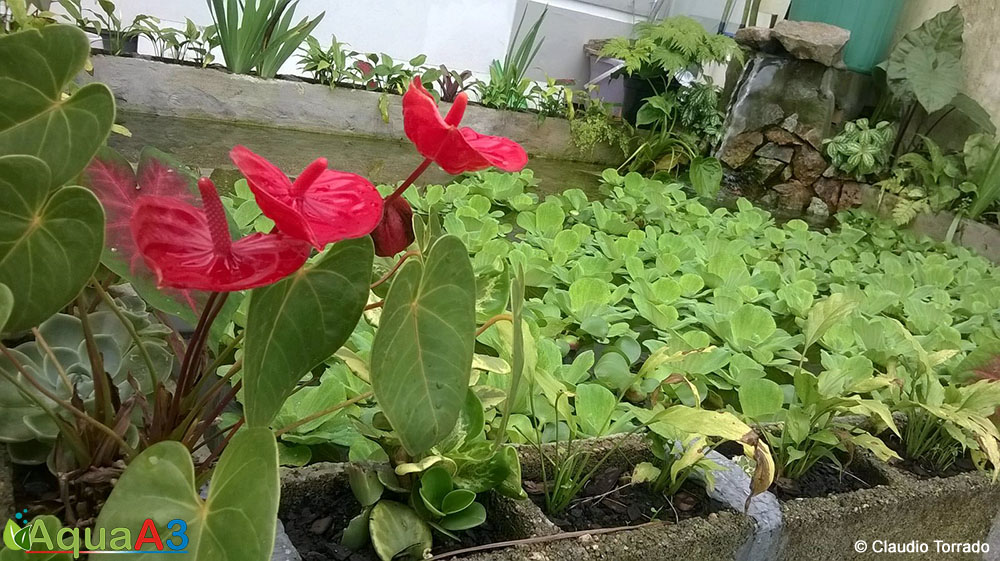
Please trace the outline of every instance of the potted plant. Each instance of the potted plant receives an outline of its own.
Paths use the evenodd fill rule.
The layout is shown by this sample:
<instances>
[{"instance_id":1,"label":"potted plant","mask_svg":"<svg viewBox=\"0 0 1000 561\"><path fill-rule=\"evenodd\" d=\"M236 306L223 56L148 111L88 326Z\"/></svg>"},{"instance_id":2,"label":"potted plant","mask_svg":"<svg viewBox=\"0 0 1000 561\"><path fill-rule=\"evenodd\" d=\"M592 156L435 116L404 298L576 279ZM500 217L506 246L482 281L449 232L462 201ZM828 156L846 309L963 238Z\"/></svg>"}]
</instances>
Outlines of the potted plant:
<instances>
[{"instance_id":1,"label":"potted plant","mask_svg":"<svg viewBox=\"0 0 1000 561\"><path fill-rule=\"evenodd\" d=\"M91 10L84 10L81 5L80 0L59 0L59 3L73 22L83 30L95 33L101 37L102 48L114 55L129 55L138 53L138 40L140 33L140 22L149 16L137 16L131 25L123 28L121 19L116 13L116 5L110 0L97 0L102 13ZM94 16L94 18L89 17L86 12Z\"/></svg>"},{"instance_id":2,"label":"potted plant","mask_svg":"<svg viewBox=\"0 0 1000 561\"><path fill-rule=\"evenodd\" d=\"M658 22L644 22L637 25L635 39L620 37L608 41L601 50L601 56L617 58L624 61L625 90L622 117L634 125L638 110L644 99L661 94L682 83L692 81L701 74L704 65L712 62L725 63L732 59L742 60L742 53L736 43L730 37L709 34L700 23L689 17L677 16L664 19Z\"/></svg>"}]
</instances>

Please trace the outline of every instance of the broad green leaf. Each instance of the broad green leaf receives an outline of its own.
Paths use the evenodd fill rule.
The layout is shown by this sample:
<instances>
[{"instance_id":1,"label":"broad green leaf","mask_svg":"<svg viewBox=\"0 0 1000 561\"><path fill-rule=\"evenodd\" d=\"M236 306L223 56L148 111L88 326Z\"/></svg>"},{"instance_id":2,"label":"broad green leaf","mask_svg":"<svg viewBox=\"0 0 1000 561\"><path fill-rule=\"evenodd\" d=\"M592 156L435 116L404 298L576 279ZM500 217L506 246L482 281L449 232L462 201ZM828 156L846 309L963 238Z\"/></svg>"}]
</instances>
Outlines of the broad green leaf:
<instances>
[{"instance_id":1,"label":"broad green leaf","mask_svg":"<svg viewBox=\"0 0 1000 561\"><path fill-rule=\"evenodd\" d=\"M631 482L634 484L655 482L661 473L661 469L649 462L641 462L634 467L631 477Z\"/></svg>"},{"instance_id":2,"label":"broad green leaf","mask_svg":"<svg viewBox=\"0 0 1000 561\"><path fill-rule=\"evenodd\" d=\"M446 513L443 509L443 504L446 497L453 489L453 484L451 476L444 468L436 466L424 472L420 478L420 488L419 493L423 502L431 512L438 516L444 516Z\"/></svg>"},{"instance_id":3,"label":"broad green leaf","mask_svg":"<svg viewBox=\"0 0 1000 561\"><path fill-rule=\"evenodd\" d=\"M713 157L700 157L693 160L691 163L689 174L692 185L696 193L702 197L714 199L719 191L723 177L723 169L720 161Z\"/></svg>"},{"instance_id":4,"label":"broad green leaf","mask_svg":"<svg viewBox=\"0 0 1000 561\"><path fill-rule=\"evenodd\" d=\"M746 436L753 433L752 429L731 413L722 411L713 411L677 405L651 416L649 427L651 431L667 438L676 438L680 435L692 434L723 438L737 442Z\"/></svg>"},{"instance_id":5,"label":"broad green leaf","mask_svg":"<svg viewBox=\"0 0 1000 561\"><path fill-rule=\"evenodd\" d=\"M175 441L162 442L149 447L129 465L98 516L96 527L111 533L113 528L128 528L133 537L138 536L145 519L152 519L160 535L167 540L178 527L170 521L179 520L186 522L187 558L193 561L268 561L273 551L279 492L276 440L270 430L265 428L249 428L239 432L228 445L213 473L206 500L200 499L191 457L185 446ZM132 558L141 561L169 561L174 556L149 550L152 546L148 544ZM90 555L93 560L116 559L105 555Z\"/></svg>"},{"instance_id":6,"label":"broad green leaf","mask_svg":"<svg viewBox=\"0 0 1000 561\"><path fill-rule=\"evenodd\" d=\"M747 380L739 387L738 394L742 412L746 417L756 420L763 420L778 413L782 409L783 399L783 393L781 387L773 381L765 378Z\"/></svg>"},{"instance_id":7,"label":"broad green leaf","mask_svg":"<svg viewBox=\"0 0 1000 561\"><path fill-rule=\"evenodd\" d=\"M372 386L379 404L407 451L412 455L423 453L451 433L466 397L475 342L475 279L467 250L458 238L446 234L433 244L424 263L411 259L397 272L385 301L371 353Z\"/></svg>"},{"instance_id":8,"label":"broad green leaf","mask_svg":"<svg viewBox=\"0 0 1000 561\"><path fill-rule=\"evenodd\" d=\"M854 312L857 307L857 302L842 293L836 293L815 304L809 312L803 327L803 333L805 337L804 350L808 350L811 346L821 339L825 333L835 325L844 320Z\"/></svg>"},{"instance_id":9,"label":"broad green leaf","mask_svg":"<svg viewBox=\"0 0 1000 561\"><path fill-rule=\"evenodd\" d=\"M63 100L62 96L68 85L84 67L90 52L90 46L85 34L74 26L52 25L38 30L28 30L0 37L0 127L0 154L9 155L19 154L36 156L46 163L50 169L52 186L62 185L77 175L107 138L114 120L114 99L109 89L104 84L89 84L76 91L70 98Z\"/></svg>"},{"instance_id":10,"label":"broad green leaf","mask_svg":"<svg viewBox=\"0 0 1000 561\"><path fill-rule=\"evenodd\" d=\"M618 401L615 395L605 387L599 384L581 384L576 387L575 408L580 430L591 436L603 436L607 430Z\"/></svg>"},{"instance_id":11,"label":"broad green leaf","mask_svg":"<svg viewBox=\"0 0 1000 561\"><path fill-rule=\"evenodd\" d=\"M12 313L14 304L13 294L7 286L3 284L0 284L0 333L4 333L4 328L8 320Z\"/></svg>"},{"instance_id":12,"label":"broad green leaf","mask_svg":"<svg viewBox=\"0 0 1000 561\"><path fill-rule=\"evenodd\" d=\"M13 332L33 327L60 310L78 295L98 266L104 239L104 212L94 193L79 187L60 188L50 196L51 177L46 164L34 156L0 156L0 201L4 202L0 217L0 283L7 285L13 295L14 305L4 330Z\"/></svg>"},{"instance_id":13,"label":"broad green leaf","mask_svg":"<svg viewBox=\"0 0 1000 561\"><path fill-rule=\"evenodd\" d=\"M247 316L243 380L247 422L248 426L267 426L280 409L283 402L306 373L338 350L352 333L367 301L374 252L371 239L367 237L334 244L312 265L303 268L280 282L253 291Z\"/></svg>"},{"instance_id":14,"label":"broad green leaf","mask_svg":"<svg viewBox=\"0 0 1000 561\"><path fill-rule=\"evenodd\" d=\"M378 474L375 470L365 469L352 463L348 467L349 483L354 496L363 507L368 507L374 505L381 497L384 490L384 486L379 480Z\"/></svg>"},{"instance_id":15,"label":"broad green leaf","mask_svg":"<svg viewBox=\"0 0 1000 561\"><path fill-rule=\"evenodd\" d=\"M441 511L450 514L454 514L459 513L469 507L475 501L476 493L465 489L457 489L448 493L444 498L441 504Z\"/></svg>"},{"instance_id":16,"label":"broad green leaf","mask_svg":"<svg viewBox=\"0 0 1000 561\"><path fill-rule=\"evenodd\" d=\"M439 522L440 526L446 530L457 531L467 530L483 524L486 520L487 513L485 507L481 504L477 502L473 502L466 508L453 514L448 515Z\"/></svg>"},{"instance_id":17,"label":"broad green leaf","mask_svg":"<svg viewBox=\"0 0 1000 561\"><path fill-rule=\"evenodd\" d=\"M949 104L959 92L964 76L961 59L949 53L929 53L924 50L914 50L907 55L904 62L906 66L906 74L909 84L921 105L930 113L940 110Z\"/></svg>"},{"instance_id":18,"label":"broad green leaf","mask_svg":"<svg viewBox=\"0 0 1000 561\"><path fill-rule=\"evenodd\" d=\"M940 13L903 37L892 51L886 64L886 74L889 85L895 95L904 99L917 99L929 113L939 110L951 101L958 94L964 80L961 68L956 64L961 60L963 52L963 34L965 21L960 8L956 6L951 9Z\"/></svg>"},{"instance_id":19,"label":"broad green leaf","mask_svg":"<svg viewBox=\"0 0 1000 561\"><path fill-rule=\"evenodd\" d=\"M730 322L735 345L738 350L747 350L752 346L765 340L777 331L773 315L767 309L750 304L744 304L734 313Z\"/></svg>"},{"instance_id":20,"label":"broad green leaf","mask_svg":"<svg viewBox=\"0 0 1000 561\"><path fill-rule=\"evenodd\" d=\"M393 501L383 500L376 504L371 513L369 525L372 544L381 561L390 561L399 558L422 559L432 546L432 535L429 527L409 506Z\"/></svg>"}]
</instances>

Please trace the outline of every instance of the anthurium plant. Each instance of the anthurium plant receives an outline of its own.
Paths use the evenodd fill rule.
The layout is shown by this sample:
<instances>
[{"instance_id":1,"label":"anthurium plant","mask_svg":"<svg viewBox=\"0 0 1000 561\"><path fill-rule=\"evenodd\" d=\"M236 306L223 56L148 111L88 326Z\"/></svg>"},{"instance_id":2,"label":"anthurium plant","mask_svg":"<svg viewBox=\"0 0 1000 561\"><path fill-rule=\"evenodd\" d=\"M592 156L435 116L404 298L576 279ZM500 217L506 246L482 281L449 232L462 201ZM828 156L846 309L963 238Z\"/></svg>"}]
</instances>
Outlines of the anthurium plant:
<instances>
[{"instance_id":1,"label":"anthurium plant","mask_svg":"<svg viewBox=\"0 0 1000 561\"><path fill-rule=\"evenodd\" d=\"M234 237L219 194L210 179L196 179L165 158L147 151L137 171L107 149L91 163L113 123L114 99L104 85L86 86L62 102L63 89L86 62L88 47L82 32L70 27L54 26L0 37L4 60L35 60L36 64L0 68L10 86L0 94L19 98L13 121L1 130L4 201L21 201L0 256L0 310L4 333L15 336L70 306L77 316L55 316L33 332L35 348L16 350L1 345L4 381L27 398L33 436L48 436L72 457L49 462L61 476L69 478L124 460L128 468L112 470L117 483L97 519L98 528L131 528L136 536L147 517L165 531L170 520L187 520L187 550L200 559L269 559L278 499L277 444L270 424L304 375L336 351L351 334L368 300L375 247L392 256L392 241L413 239L409 222L396 221L367 238L384 219L387 206L373 185L360 176L331 170L320 157L293 181L263 158L240 146L231 153L261 209L277 226L270 232ZM467 398L476 326L474 279L467 251L456 237L440 235L427 250L398 269L386 297L372 376L375 397L406 452L415 460L451 434ZM393 202L433 161L452 172L476 171L495 164L519 170L527 160L522 149L511 141L457 129L461 109L444 120L431 100L415 109L410 96L406 131L427 159L401 187ZM115 297L129 279L153 309L187 305L198 320L187 341L173 333L167 336L180 364L178 373L152 360L153 345ZM227 343L212 337L212 325L226 310L231 295L248 297L246 328ZM244 412L237 424L219 432L215 419L238 392L243 394ZM223 378L213 376L236 346L243 352ZM122 369L121 354L147 367L139 378L140 367ZM87 399L76 365L87 359ZM191 453L207 445L210 455L196 464ZM211 479L206 500L197 494L204 480ZM88 188L62 186L80 176ZM100 305L109 311L98 320L91 311ZM407 390L420 379L425 395ZM441 362L422 361L422 354L442 357ZM239 528L232 528L233 512L241 513ZM47 119L51 112L63 112L63 119ZM140 516L135 505L150 505ZM449 329L459 343L444 337Z\"/></svg>"}]
</instances>

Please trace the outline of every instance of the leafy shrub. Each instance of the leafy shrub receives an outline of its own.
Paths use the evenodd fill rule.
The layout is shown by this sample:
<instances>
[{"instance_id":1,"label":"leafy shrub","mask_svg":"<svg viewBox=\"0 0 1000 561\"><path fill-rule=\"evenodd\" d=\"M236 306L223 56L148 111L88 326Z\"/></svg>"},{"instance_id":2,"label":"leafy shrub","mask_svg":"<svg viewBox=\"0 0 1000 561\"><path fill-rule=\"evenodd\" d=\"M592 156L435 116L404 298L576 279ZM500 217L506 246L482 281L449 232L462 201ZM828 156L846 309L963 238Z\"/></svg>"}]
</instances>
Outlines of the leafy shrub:
<instances>
[{"instance_id":1,"label":"leafy shrub","mask_svg":"<svg viewBox=\"0 0 1000 561\"><path fill-rule=\"evenodd\" d=\"M602 48L601 55L624 60L626 73L648 79L657 78L663 75L672 76L689 69L696 74L700 73L701 67L709 63L726 63L731 59L743 60L743 53L734 40L722 34L709 34L699 22L686 16L675 16L656 22L644 22L636 25L636 40L623 37L614 38Z\"/></svg>"},{"instance_id":2,"label":"leafy shrub","mask_svg":"<svg viewBox=\"0 0 1000 561\"><path fill-rule=\"evenodd\" d=\"M892 125L886 121L879 122L874 128L870 128L868 119L863 118L846 123L843 131L833 138L824 140L827 155L834 166L842 172L853 175L861 182L865 177L883 172L890 162L891 150L895 134Z\"/></svg>"}]
</instances>

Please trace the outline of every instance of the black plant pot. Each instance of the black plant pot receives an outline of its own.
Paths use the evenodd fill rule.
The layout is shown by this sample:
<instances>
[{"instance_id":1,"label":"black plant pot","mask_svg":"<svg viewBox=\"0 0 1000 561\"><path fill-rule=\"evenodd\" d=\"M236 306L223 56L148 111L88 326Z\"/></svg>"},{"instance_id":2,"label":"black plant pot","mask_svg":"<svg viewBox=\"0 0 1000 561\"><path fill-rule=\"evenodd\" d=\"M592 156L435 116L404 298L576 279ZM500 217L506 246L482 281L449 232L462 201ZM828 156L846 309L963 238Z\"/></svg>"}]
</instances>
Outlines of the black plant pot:
<instances>
[{"instance_id":1,"label":"black plant pot","mask_svg":"<svg viewBox=\"0 0 1000 561\"><path fill-rule=\"evenodd\" d=\"M630 124L635 125L637 113L644 103L644 99L664 93L667 87L663 78L657 77L652 79L648 79L637 76L626 76L624 79L624 96L622 108L622 118Z\"/></svg>"},{"instance_id":2,"label":"black plant pot","mask_svg":"<svg viewBox=\"0 0 1000 561\"><path fill-rule=\"evenodd\" d=\"M100 35L103 49L111 53L118 55L131 55L138 54L138 36L133 35L125 36L119 32L115 38L116 32L105 30L101 30ZM121 49L116 51L116 44Z\"/></svg>"}]
</instances>

